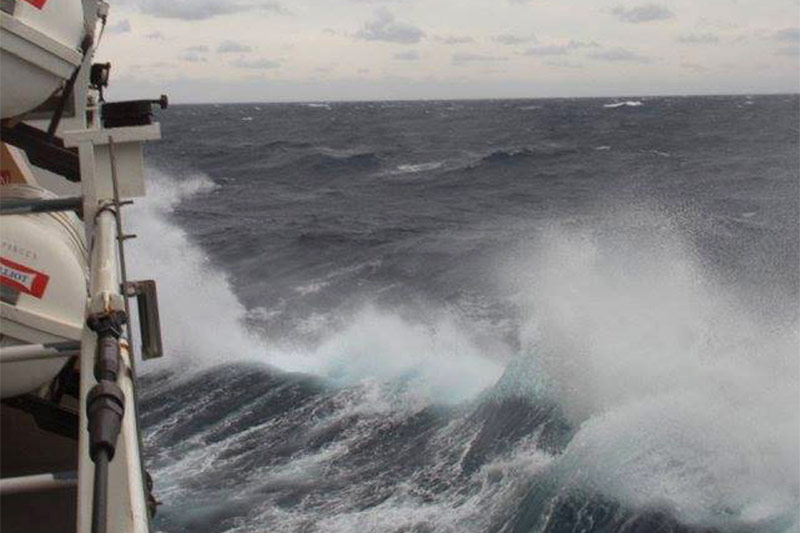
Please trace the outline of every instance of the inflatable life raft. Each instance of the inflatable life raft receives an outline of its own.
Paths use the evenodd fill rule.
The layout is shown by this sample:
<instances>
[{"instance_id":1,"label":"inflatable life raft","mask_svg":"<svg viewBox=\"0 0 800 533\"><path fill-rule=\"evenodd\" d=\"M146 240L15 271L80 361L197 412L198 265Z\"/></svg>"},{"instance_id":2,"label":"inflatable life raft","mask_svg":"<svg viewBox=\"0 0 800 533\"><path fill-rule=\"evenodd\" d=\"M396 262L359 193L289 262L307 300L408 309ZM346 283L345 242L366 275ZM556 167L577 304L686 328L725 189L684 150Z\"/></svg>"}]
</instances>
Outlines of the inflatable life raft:
<instances>
[{"instance_id":1,"label":"inflatable life raft","mask_svg":"<svg viewBox=\"0 0 800 533\"><path fill-rule=\"evenodd\" d=\"M0 115L3 119L20 116L36 108L60 90L64 81L71 77L84 59L80 47L85 34L82 2L46 0L3 0L2 5L3 16L0 20L0 85L2 89L0 96Z\"/></svg>"},{"instance_id":2,"label":"inflatable life raft","mask_svg":"<svg viewBox=\"0 0 800 533\"><path fill-rule=\"evenodd\" d=\"M66 341L80 341L87 298L88 252L85 240L83 224L73 212L54 212L40 214L4 215L0 229L0 346L6 347L18 345L62 343ZM0 394L4 398L30 392L49 383L66 363L65 357L4 362L0 374ZM0 194L4 198L53 198L55 194L32 185L15 183L0 186Z\"/></svg>"}]
</instances>

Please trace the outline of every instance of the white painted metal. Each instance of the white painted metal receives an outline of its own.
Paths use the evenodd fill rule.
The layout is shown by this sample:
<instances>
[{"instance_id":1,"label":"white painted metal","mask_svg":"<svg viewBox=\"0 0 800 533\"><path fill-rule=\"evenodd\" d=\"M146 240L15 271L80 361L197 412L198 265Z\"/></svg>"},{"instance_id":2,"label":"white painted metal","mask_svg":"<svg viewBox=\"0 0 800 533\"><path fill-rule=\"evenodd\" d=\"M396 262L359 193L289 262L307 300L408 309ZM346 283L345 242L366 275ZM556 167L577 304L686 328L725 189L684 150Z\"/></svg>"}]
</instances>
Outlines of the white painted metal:
<instances>
[{"instance_id":1,"label":"white painted metal","mask_svg":"<svg viewBox=\"0 0 800 533\"><path fill-rule=\"evenodd\" d=\"M120 200L144 196L146 192L142 146L143 141L156 140L161 138L160 125L156 123L145 126L137 126L108 129L90 129L79 131L68 131L63 134L65 147L78 147L80 160L84 199L84 213L89 216L96 211L99 202L113 199L114 195L109 148L109 143L113 141L117 170Z\"/></svg>"},{"instance_id":2,"label":"white painted metal","mask_svg":"<svg viewBox=\"0 0 800 533\"><path fill-rule=\"evenodd\" d=\"M126 345L122 343L122 366L118 383L125 396L125 412L116 452L109 469L108 533L146 533L149 527L139 449L136 412L130 360ZM123 305L119 289L118 266L116 260L116 223L112 212L103 209L97 216L94 227L94 239L92 251L90 301L88 307L89 313L107 310L121 310ZM87 533L91 532L92 500L94 466L89 455L89 433L83 429L79 436L79 486L78 533ZM96 346L96 335L86 326L83 332L80 362L80 428L86 428L88 423L86 412L86 396L96 382L93 374Z\"/></svg>"},{"instance_id":3,"label":"white painted metal","mask_svg":"<svg viewBox=\"0 0 800 533\"><path fill-rule=\"evenodd\" d=\"M81 0L48 0L40 9L22 0L15 3L14 14L0 13L0 60L3 66L0 72L0 84L3 89L0 95L0 117L5 118L19 116L30 111L48 99L72 73L82 60L79 46L84 34L83 6Z\"/></svg>"},{"instance_id":4,"label":"white painted metal","mask_svg":"<svg viewBox=\"0 0 800 533\"><path fill-rule=\"evenodd\" d=\"M86 396L96 382L93 374L97 345L96 334L85 325L86 314L125 308L120 291L114 213L104 208L114 197L108 144L113 142L121 199L145 195L141 142L161 138L159 125L104 130L99 123L95 99L87 93L88 69L82 68L77 79L73 101L76 112L72 118L66 117L57 131L67 145L78 147L81 167L81 194L84 200L84 236L72 229L62 235L63 255L70 256L69 246L72 241L92 243L89 266L89 291L84 281L83 291L72 301L80 307L79 319L61 323L33 313L18 315L25 310L3 307L2 333L22 340L32 330L41 337L34 342L51 342L65 339L81 339L77 527L78 533L91 533L94 464L89 457L86 406ZM84 31L92 33L98 15L106 12L107 4L96 0L47 0L46 4L82 5L85 16L81 21L82 31L69 43L47 28L26 23L25 19L0 14L2 69L0 105L2 118L16 116L43 101L72 73L83 59L77 49ZM121 368L118 384L125 396L125 412L115 455L109 466L108 531L116 533L147 533L149 525L140 452L132 361L126 343L121 341ZM16 86L12 75L35 85L40 92L30 91L28 103L17 103L18 93L11 90ZM46 129L49 117L29 115L31 125ZM8 216L3 216L1 232L5 236ZM86 65L94 54L92 49L83 60ZM2 373L4 378L8 367L17 363L3 364ZM35 238L29 235L22 243L35 242ZM53 215L24 215L33 218ZM17 0L17 8L25 3Z\"/></svg>"},{"instance_id":5,"label":"white painted metal","mask_svg":"<svg viewBox=\"0 0 800 533\"><path fill-rule=\"evenodd\" d=\"M37 492L67 488L73 487L77 485L77 477L75 472L66 472L57 474L49 473L0 479L0 495L6 495L23 493L28 492Z\"/></svg>"},{"instance_id":6,"label":"white painted metal","mask_svg":"<svg viewBox=\"0 0 800 533\"><path fill-rule=\"evenodd\" d=\"M62 343L42 344L28 344L4 347L0 347L0 363L19 362L46 359L63 359L80 353L80 344L67 341Z\"/></svg>"},{"instance_id":7,"label":"white painted metal","mask_svg":"<svg viewBox=\"0 0 800 533\"><path fill-rule=\"evenodd\" d=\"M22 344L55 342L66 340L79 340L83 326L85 302L87 297L87 252L83 235L83 225L73 213L54 213L19 215L3 215L0 236L3 259L33 270L48 278L44 292L39 296L21 291L15 304L0 301L0 332L3 336L0 345L5 347ZM33 391L53 379L65 361L61 359L41 359L9 362L3 362L0 374L0 397L5 398ZM55 196L42 189L24 184L12 184L0 187L0 192L4 197L43 198Z\"/></svg>"}]
</instances>

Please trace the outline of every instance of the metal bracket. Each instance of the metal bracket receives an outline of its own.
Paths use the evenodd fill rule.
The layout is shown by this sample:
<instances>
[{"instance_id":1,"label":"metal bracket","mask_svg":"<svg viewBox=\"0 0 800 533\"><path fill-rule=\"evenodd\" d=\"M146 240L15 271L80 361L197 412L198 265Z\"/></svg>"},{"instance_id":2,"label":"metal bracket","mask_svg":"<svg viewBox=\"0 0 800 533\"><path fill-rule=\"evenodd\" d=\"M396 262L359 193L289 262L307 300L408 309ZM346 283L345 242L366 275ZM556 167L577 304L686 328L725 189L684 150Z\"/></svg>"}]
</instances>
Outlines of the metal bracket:
<instances>
[{"instance_id":1,"label":"metal bracket","mask_svg":"<svg viewBox=\"0 0 800 533\"><path fill-rule=\"evenodd\" d=\"M142 346L141 353L144 360L163 357L163 350L156 284L155 280L143 280L141 281L129 282L125 288L125 294L129 297L135 296L137 300L141 342Z\"/></svg>"}]
</instances>

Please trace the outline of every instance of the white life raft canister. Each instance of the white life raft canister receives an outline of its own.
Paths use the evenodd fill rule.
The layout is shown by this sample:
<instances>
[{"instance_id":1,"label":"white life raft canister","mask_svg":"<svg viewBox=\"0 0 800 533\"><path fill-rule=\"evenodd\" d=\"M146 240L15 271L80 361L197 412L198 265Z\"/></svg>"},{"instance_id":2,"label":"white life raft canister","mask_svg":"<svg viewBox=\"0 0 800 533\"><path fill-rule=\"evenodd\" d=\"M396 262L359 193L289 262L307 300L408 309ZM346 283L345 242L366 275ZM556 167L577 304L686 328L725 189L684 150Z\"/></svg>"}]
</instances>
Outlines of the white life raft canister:
<instances>
[{"instance_id":1,"label":"white life raft canister","mask_svg":"<svg viewBox=\"0 0 800 533\"><path fill-rule=\"evenodd\" d=\"M4 119L19 116L34 109L51 97L72 74L82 61L80 46L84 33L83 6L81 0L13 0L9 2L4 1L0 19L0 62L2 66L0 70L0 117Z\"/></svg>"},{"instance_id":2,"label":"white life raft canister","mask_svg":"<svg viewBox=\"0 0 800 533\"><path fill-rule=\"evenodd\" d=\"M37 344L70 340L80 341L87 298L88 253L84 237L83 224L73 212L54 212L42 214L2 215L0 227L0 345ZM9 397L32 391L52 380L67 361L63 358L4 362L0 371L0 397ZM0 194L7 198L51 198L56 196L45 189L22 184L10 184L0 187Z\"/></svg>"}]
</instances>

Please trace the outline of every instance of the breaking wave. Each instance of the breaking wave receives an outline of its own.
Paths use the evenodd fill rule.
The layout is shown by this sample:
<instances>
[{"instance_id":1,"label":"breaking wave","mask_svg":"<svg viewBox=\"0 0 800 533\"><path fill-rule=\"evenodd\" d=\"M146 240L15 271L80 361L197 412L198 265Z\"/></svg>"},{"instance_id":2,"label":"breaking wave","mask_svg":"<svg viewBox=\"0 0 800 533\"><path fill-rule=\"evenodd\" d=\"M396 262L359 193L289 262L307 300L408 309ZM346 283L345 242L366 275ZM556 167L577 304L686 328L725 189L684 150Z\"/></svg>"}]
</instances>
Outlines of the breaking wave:
<instances>
[{"instance_id":1,"label":"breaking wave","mask_svg":"<svg viewBox=\"0 0 800 533\"><path fill-rule=\"evenodd\" d=\"M641 101L625 101L621 102L615 102L602 105L605 108L611 109L627 107L640 107L644 105Z\"/></svg>"},{"instance_id":2,"label":"breaking wave","mask_svg":"<svg viewBox=\"0 0 800 533\"><path fill-rule=\"evenodd\" d=\"M519 325L517 342L499 342L507 352L489 351L475 337L475 326L458 313L434 308L416 316L374 304L318 318L313 326L297 324L278 339L256 335L245 326L248 312L235 295L231 282L175 222L175 207L194 195L215 194L214 182L202 175L179 179L153 171L148 198L136 204L129 229L140 235L129 255L133 277L157 275L167 359L149 368L143 396L147 440L163 506L161 523L170 530L257 532L265 524L283 531L560 531L575 513L594 525L685 532L685 525L734 531L792 532L798 526L800 429L796 414L798 379L797 331L794 325L768 322L718 284L672 219L652 210L614 210L588 223L550 224L514 248L523 250L496 275L509 289ZM536 156L502 151L487 156L491 162ZM319 342L303 345L296 336L311 328Z\"/></svg>"},{"instance_id":3,"label":"breaking wave","mask_svg":"<svg viewBox=\"0 0 800 533\"><path fill-rule=\"evenodd\" d=\"M684 523L738 530L788 531L797 526L800 497L800 426L795 409L799 388L798 333L791 320L779 325L751 310L717 284L669 218L647 211L622 211L608 217L591 229L553 226L542 232L531 255L515 272L526 321L521 340L536 373L546 377L536 392L559 402L576 433L557 461L562 482L608 496L633 508L661 508L675 514Z\"/></svg>"}]
</instances>

